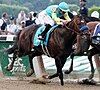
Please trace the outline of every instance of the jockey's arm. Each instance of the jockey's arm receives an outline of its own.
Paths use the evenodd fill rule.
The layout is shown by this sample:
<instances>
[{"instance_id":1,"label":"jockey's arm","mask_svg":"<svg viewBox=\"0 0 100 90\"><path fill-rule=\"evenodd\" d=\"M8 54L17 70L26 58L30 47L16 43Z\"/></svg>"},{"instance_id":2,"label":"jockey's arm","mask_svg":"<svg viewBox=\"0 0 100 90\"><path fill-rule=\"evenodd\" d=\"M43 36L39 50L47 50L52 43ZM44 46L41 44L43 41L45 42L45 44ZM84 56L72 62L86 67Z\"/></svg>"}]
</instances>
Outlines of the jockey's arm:
<instances>
[{"instance_id":1,"label":"jockey's arm","mask_svg":"<svg viewBox=\"0 0 100 90\"><path fill-rule=\"evenodd\" d=\"M70 17L69 17L67 12L66 14L65 12L64 17L67 22L71 21Z\"/></svg>"},{"instance_id":2,"label":"jockey's arm","mask_svg":"<svg viewBox=\"0 0 100 90\"><path fill-rule=\"evenodd\" d=\"M57 15L54 11L51 16L53 20L54 20L56 24L60 25L61 24L62 26L63 22L62 24L62 18L61 20L58 16L57 18Z\"/></svg>"},{"instance_id":3,"label":"jockey's arm","mask_svg":"<svg viewBox=\"0 0 100 90\"><path fill-rule=\"evenodd\" d=\"M57 15L54 11L52 14L52 18L55 22L56 24L61 25L66 23L72 20L69 18L69 17L67 13L64 14L65 21L64 19L59 19L61 18L57 17Z\"/></svg>"}]
</instances>

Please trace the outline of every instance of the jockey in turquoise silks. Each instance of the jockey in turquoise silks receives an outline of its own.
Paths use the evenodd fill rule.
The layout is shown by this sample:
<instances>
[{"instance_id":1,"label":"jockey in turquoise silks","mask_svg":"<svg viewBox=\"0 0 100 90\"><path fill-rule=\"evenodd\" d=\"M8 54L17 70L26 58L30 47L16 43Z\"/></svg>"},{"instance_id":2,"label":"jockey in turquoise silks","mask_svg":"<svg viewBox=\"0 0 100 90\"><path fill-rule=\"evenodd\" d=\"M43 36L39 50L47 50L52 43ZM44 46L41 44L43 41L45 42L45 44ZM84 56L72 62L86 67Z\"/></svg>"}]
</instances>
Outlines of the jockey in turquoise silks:
<instances>
[{"instance_id":1,"label":"jockey in turquoise silks","mask_svg":"<svg viewBox=\"0 0 100 90\"><path fill-rule=\"evenodd\" d=\"M39 22L38 20L39 23L36 24L44 24L46 27L44 31L43 31L41 35L40 34L38 38L41 40L43 40L45 35L51 26L56 25L54 24L63 25L65 23L69 22L71 20L69 16L69 14L72 15L74 15L70 13L69 7L67 3L63 2L62 2L58 5L53 5L49 6L44 10L38 14L38 18Z\"/></svg>"}]
</instances>

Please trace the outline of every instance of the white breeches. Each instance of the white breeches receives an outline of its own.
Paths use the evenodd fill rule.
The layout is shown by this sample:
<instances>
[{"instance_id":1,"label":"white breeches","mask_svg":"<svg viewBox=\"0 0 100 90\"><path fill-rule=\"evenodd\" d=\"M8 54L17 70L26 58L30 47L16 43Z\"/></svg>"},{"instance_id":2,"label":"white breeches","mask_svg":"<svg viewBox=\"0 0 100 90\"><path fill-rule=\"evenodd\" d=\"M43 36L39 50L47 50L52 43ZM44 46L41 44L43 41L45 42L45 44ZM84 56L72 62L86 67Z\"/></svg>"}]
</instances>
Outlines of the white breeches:
<instances>
[{"instance_id":1,"label":"white breeches","mask_svg":"<svg viewBox=\"0 0 100 90\"><path fill-rule=\"evenodd\" d=\"M36 24L50 24L52 26L55 24L52 18L48 15L47 15L45 11L43 11L39 13L38 16L37 21L36 19Z\"/></svg>"}]
</instances>

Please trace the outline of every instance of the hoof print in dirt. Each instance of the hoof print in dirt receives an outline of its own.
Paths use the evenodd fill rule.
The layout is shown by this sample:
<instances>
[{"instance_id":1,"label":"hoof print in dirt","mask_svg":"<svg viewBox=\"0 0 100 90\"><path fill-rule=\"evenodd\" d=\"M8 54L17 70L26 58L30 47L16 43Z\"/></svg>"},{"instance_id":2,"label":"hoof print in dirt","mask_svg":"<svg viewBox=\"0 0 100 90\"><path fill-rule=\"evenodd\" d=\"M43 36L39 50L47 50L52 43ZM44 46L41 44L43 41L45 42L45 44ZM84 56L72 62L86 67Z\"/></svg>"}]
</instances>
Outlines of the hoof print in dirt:
<instances>
[{"instance_id":1,"label":"hoof print in dirt","mask_svg":"<svg viewBox=\"0 0 100 90\"><path fill-rule=\"evenodd\" d=\"M97 84L96 81L95 81L92 79L83 79L83 80L78 82L79 84L92 85L96 85Z\"/></svg>"},{"instance_id":2,"label":"hoof print in dirt","mask_svg":"<svg viewBox=\"0 0 100 90\"><path fill-rule=\"evenodd\" d=\"M33 80L29 83L40 84L46 84L51 82L51 81L44 79L39 80L41 79L35 79Z\"/></svg>"}]
</instances>

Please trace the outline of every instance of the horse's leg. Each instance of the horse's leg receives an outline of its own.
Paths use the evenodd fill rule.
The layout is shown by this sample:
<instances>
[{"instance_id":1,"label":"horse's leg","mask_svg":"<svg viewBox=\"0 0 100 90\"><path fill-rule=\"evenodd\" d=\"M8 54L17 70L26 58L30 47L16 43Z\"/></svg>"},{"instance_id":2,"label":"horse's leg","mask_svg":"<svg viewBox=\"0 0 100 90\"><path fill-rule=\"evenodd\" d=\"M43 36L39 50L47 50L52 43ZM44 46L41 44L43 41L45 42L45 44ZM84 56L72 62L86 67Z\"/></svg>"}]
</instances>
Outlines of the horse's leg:
<instances>
[{"instance_id":1,"label":"horse's leg","mask_svg":"<svg viewBox=\"0 0 100 90\"><path fill-rule=\"evenodd\" d=\"M13 54L12 62L9 64L10 65L6 67L6 70L9 71L13 69L13 65L15 61L15 60L17 57L17 52L16 50Z\"/></svg>"},{"instance_id":2,"label":"horse's leg","mask_svg":"<svg viewBox=\"0 0 100 90\"><path fill-rule=\"evenodd\" d=\"M50 79L52 79L53 78L58 77L58 73L56 73L47 77ZM66 58L62 58L61 62L62 66L62 69L66 61Z\"/></svg>"},{"instance_id":3,"label":"horse's leg","mask_svg":"<svg viewBox=\"0 0 100 90\"><path fill-rule=\"evenodd\" d=\"M56 65L57 69L57 72L62 86L63 84L64 86L63 76L62 67L61 60L58 56L58 59L55 60Z\"/></svg>"},{"instance_id":4,"label":"horse's leg","mask_svg":"<svg viewBox=\"0 0 100 90\"><path fill-rule=\"evenodd\" d=\"M63 79L62 66L61 60L63 59L60 59L58 56L55 60L55 62L57 69L57 73L51 76L48 76L53 78L59 76L60 82L61 80L61 85L64 85Z\"/></svg>"},{"instance_id":5,"label":"horse's leg","mask_svg":"<svg viewBox=\"0 0 100 90\"><path fill-rule=\"evenodd\" d=\"M34 72L33 63L32 61L34 57L33 54L29 54L31 55L27 55L29 56L29 60L30 68L31 68L29 72L27 73L27 77L31 76Z\"/></svg>"},{"instance_id":6,"label":"horse's leg","mask_svg":"<svg viewBox=\"0 0 100 90\"><path fill-rule=\"evenodd\" d=\"M34 51L30 51L32 52L28 55L29 57L29 62L31 70L27 73L27 77L31 76L34 72L33 62L32 61L35 56L40 56L42 54L35 49Z\"/></svg>"},{"instance_id":7,"label":"horse's leg","mask_svg":"<svg viewBox=\"0 0 100 90\"><path fill-rule=\"evenodd\" d=\"M69 70L67 70L63 73L67 74L70 74L73 70L73 61L75 54L73 52L70 57L71 59L71 64Z\"/></svg>"},{"instance_id":8,"label":"horse's leg","mask_svg":"<svg viewBox=\"0 0 100 90\"><path fill-rule=\"evenodd\" d=\"M89 63L90 61L91 71L91 75L90 73L89 79L92 79L94 76L94 72L95 72L92 60L92 56L93 56L99 52L97 49L93 48L90 50L89 50L88 54L87 52Z\"/></svg>"}]
</instances>

